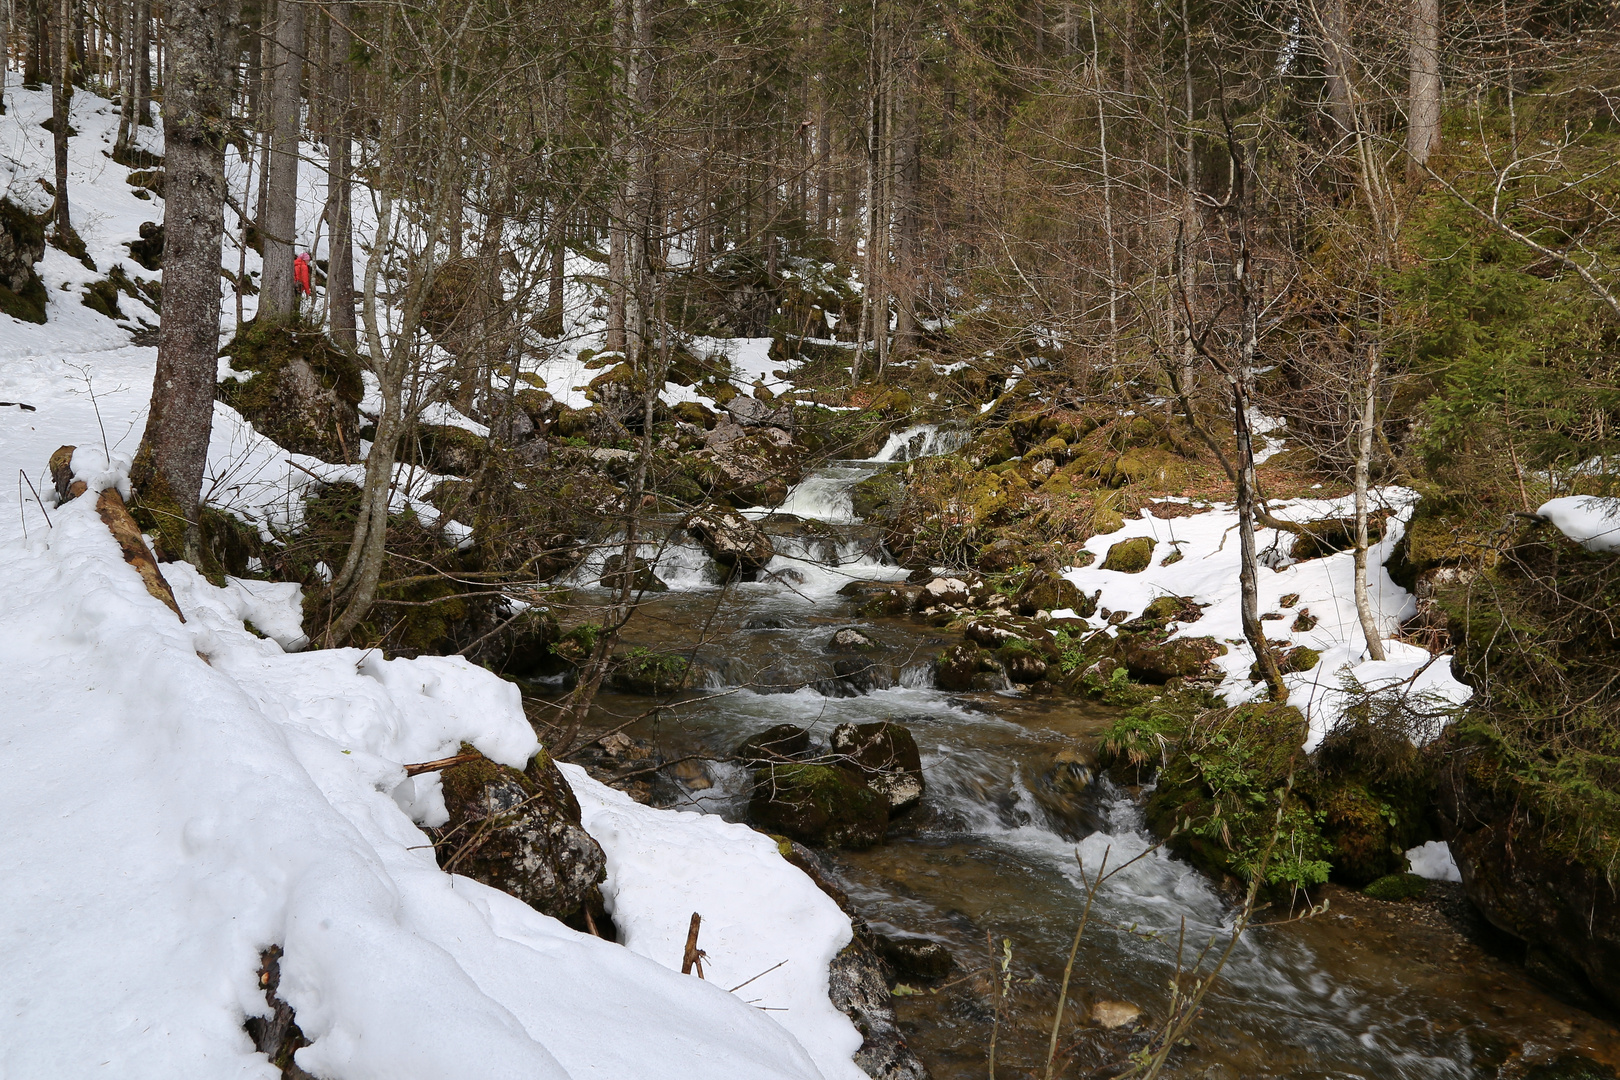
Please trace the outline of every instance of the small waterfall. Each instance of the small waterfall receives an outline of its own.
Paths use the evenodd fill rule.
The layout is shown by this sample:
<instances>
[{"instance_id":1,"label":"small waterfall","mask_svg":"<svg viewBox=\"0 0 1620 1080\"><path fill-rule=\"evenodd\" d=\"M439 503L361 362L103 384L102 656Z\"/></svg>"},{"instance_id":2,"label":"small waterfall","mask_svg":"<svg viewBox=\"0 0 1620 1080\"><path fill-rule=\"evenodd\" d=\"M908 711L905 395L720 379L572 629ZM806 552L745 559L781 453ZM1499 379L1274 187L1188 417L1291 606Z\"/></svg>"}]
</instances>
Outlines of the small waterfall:
<instances>
[{"instance_id":1,"label":"small waterfall","mask_svg":"<svg viewBox=\"0 0 1620 1080\"><path fill-rule=\"evenodd\" d=\"M877 462L902 462L951 453L959 449L969 441L969 432L964 428L952 425L921 424L891 435L881 450L870 460Z\"/></svg>"},{"instance_id":2,"label":"small waterfall","mask_svg":"<svg viewBox=\"0 0 1620 1080\"><path fill-rule=\"evenodd\" d=\"M712 587L722 583L720 571L701 544L691 538L683 530L675 529L662 539L638 542L637 557L652 563L654 574L672 590L688 590ZM598 587L606 560L623 553L624 534L619 532L597 545L580 565L568 577L567 584L577 587Z\"/></svg>"}]
</instances>

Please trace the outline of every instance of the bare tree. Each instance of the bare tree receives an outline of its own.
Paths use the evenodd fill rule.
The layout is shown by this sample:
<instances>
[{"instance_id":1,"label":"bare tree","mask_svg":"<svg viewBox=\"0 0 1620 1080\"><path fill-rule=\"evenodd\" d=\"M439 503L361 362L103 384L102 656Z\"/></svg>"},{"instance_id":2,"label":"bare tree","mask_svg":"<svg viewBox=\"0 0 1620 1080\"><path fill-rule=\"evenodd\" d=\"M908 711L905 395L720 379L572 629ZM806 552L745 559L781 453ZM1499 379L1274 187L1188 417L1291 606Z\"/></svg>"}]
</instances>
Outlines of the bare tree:
<instances>
[{"instance_id":1,"label":"bare tree","mask_svg":"<svg viewBox=\"0 0 1620 1080\"><path fill-rule=\"evenodd\" d=\"M258 315L262 322L288 322L297 314L293 275L299 166L305 14L302 0L279 0L276 6L275 60L269 97L270 155L266 176L267 190L265 209L259 223L263 244L263 271Z\"/></svg>"}]
</instances>

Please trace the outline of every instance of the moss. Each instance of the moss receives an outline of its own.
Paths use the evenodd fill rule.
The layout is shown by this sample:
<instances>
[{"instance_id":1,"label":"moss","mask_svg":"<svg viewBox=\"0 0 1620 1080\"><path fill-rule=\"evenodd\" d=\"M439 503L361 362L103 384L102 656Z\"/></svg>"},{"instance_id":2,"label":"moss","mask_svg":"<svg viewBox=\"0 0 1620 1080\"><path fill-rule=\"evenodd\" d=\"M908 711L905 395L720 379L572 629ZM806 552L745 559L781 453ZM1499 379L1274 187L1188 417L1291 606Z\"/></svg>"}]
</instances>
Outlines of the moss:
<instances>
[{"instance_id":1,"label":"moss","mask_svg":"<svg viewBox=\"0 0 1620 1080\"><path fill-rule=\"evenodd\" d=\"M1133 574L1143 572L1150 564L1155 544L1153 537L1142 536L1118 542L1111 546L1100 568Z\"/></svg>"},{"instance_id":2,"label":"moss","mask_svg":"<svg viewBox=\"0 0 1620 1080\"><path fill-rule=\"evenodd\" d=\"M683 421L705 429L713 428L718 420L714 412L701 404L696 402L679 402L670 410L674 416Z\"/></svg>"},{"instance_id":3,"label":"moss","mask_svg":"<svg viewBox=\"0 0 1620 1080\"><path fill-rule=\"evenodd\" d=\"M30 270L31 280L20 294L0 284L0 313L24 322L43 324L47 321L48 294L39 278Z\"/></svg>"},{"instance_id":4,"label":"moss","mask_svg":"<svg viewBox=\"0 0 1620 1080\"><path fill-rule=\"evenodd\" d=\"M749 819L769 832L779 833L807 843L858 849L881 843L888 824L889 801L849 770L826 765L794 763L767 766L756 770L754 793L749 806Z\"/></svg>"},{"instance_id":5,"label":"moss","mask_svg":"<svg viewBox=\"0 0 1620 1080\"><path fill-rule=\"evenodd\" d=\"M218 396L248 419L259 432L285 448L331 461L355 461L359 451L358 404L364 392L359 365L353 357L334 346L321 332L297 325L261 326L257 322L250 324L222 350L235 371L251 373L247 380L225 380L219 384Z\"/></svg>"},{"instance_id":6,"label":"moss","mask_svg":"<svg viewBox=\"0 0 1620 1080\"><path fill-rule=\"evenodd\" d=\"M614 688L623 692L651 696L667 694L681 689L688 673L688 662L685 656L655 653L643 647L633 647L619 658L610 678Z\"/></svg>"},{"instance_id":7,"label":"moss","mask_svg":"<svg viewBox=\"0 0 1620 1080\"><path fill-rule=\"evenodd\" d=\"M890 516L903 503L907 491L903 468L891 467L880 471L854 485L850 491L855 515L863 520L879 519Z\"/></svg>"},{"instance_id":8,"label":"moss","mask_svg":"<svg viewBox=\"0 0 1620 1080\"><path fill-rule=\"evenodd\" d=\"M1381 901L1392 902L1423 898L1428 888L1428 881L1411 873L1398 873L1383 876L1373 881L1362 890L1365 895Z\"/></svg>"}]
</instances>

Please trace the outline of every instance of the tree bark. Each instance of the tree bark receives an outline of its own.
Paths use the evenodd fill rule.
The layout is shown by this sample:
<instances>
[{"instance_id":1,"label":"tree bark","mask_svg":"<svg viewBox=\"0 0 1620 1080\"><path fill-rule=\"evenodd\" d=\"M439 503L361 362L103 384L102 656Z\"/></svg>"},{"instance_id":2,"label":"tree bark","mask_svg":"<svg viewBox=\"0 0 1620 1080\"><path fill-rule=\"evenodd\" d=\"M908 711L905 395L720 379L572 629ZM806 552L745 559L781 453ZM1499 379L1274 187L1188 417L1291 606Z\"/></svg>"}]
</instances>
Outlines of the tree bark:
<instances>
[{"instance_id":1,"label":"tree bark","mask_svg":"<svg viewBox=\"0 0 1620 1080\"><path fill-rule=\"evenodd\" d=\"M1441 98L1442 89L1439 68L1440 25L1441 15L1439 0L1411 0L1409 96L1408 157L1407 175L1409 182L1423 176L1423 168L1440 142Z\"/></svg>"},{"instance_id":2,"label":"tree bark","mask_svg":"<svg viewBox=\"0 0 1620 1080\"><path fill-rule=\"evenodd\" d=\"M1355 108L1353 94L1354 72L1350 41L1349 23L1343 0L1325 0L1320 14L1323 58L1327 68L1327 82L1330 113L1344 134L1356 130Z\"/></svg>"},{"instance_id":3,"label":"tree bark","mask_svg":"<svg viewBox=\"0 0 1620 1080\"><path fill-rule=\"evenodd\" d=\"M293 268L296 240L296 209L299 167L299 137L301 125L301 79L305 15L302 0L280 0L277 6L275 61L270 98L271 151L267 176L267 196L265 212L259 223L263 244L263 267L258 320L262 323L288 323L296 318L298 306L294 291Z\"/></svg>"},{"instance_id":4,"label":"tree bark","mask_svg":"<svg viewBox=\"0 0 1620 1080\"><path fill-rule=\"evenodd\" d=\"M338 3L331 8L331 105L330 170L328 182L329 261L327 275L327 295L330 336L338 347L351 350L356 347L356 332L351 191L351 133L353 129L352 94L349 60L352 38L349 22L353 13L348 3Z\"/></svg>"},{"instance_id":5,"label":"tree bark","mask_svg":"<svg viewBox=\"0 0 1620 1080\"><path fill-rule=\"evenodd\" d=\"M224 154L230 123L230 27L224 0L169 0L165 8L171 43L164 114L167 180L165 208L164 303L160 342L148 421L132 475L140 500L170 557L180 554L197 565L201 560L197 513L213 415L220 317L220 266L225 195Z\"/></svg>"},{"instance_id":6,"label":"tree bark","mask_svg":"<svg viewBox=\"0 0 1620 1080\"><path fill-rule=\"evenodd\" d=\"M151 70L151 13L149 0L136 0L135 7L132 47L134 54L135 122L141 126L153 126L153 116L151 106L152 89Z\"/></svg>"},{"instance_id":7,"label":"tree bark","mask_svg":"<svg viewBox=\"0 0 1620 1080\"><path fill-rule=\"evenodd\" d=\"M53 131L55 176L55 191L52 218L58 243L65 243L72 232L68 184L69 109L72 92L72 0L57 0L51 42L54 51L52 79Z\"/></svg>"},{"instance_id":8,"label":"tree bark","mask_svg":"<svg viewBox=\"0 0 1620 1080\"><path fill-rule=\"evenodd\" d=\"M1368 368L1355 464L1355 518L1356 534L1354 552L1354 596L1359 619L1367 642L1368 655L1371 659L1381 661L1385 659L1380 630L1372 610L1367 587L1369 532L1368 493L1370 466L1376 418L1377 387L1380 372L1381 350L1377 343L1368 346Z\"/></svg>"}]
</instances>

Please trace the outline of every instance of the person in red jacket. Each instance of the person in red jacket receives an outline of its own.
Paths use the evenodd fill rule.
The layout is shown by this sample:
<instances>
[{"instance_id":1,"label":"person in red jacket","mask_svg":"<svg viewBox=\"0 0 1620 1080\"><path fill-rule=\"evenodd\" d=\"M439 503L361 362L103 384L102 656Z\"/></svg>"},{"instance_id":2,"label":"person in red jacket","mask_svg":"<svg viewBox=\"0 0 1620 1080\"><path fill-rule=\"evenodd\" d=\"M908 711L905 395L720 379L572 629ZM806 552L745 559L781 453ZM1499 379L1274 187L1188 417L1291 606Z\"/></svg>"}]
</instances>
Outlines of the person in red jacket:
<instances>
[{"instance_id":1,"label":"person in red jacket","mask_svg":"<svg viewBox=\"0 0 1620 1080\"><path fill-rule=\"evenodd\" d=\"M306 252L298 254L295 260L293 269L295 282L295 291L300 296L312 296L310 254Z\"/></svg>"}]
</instances>

